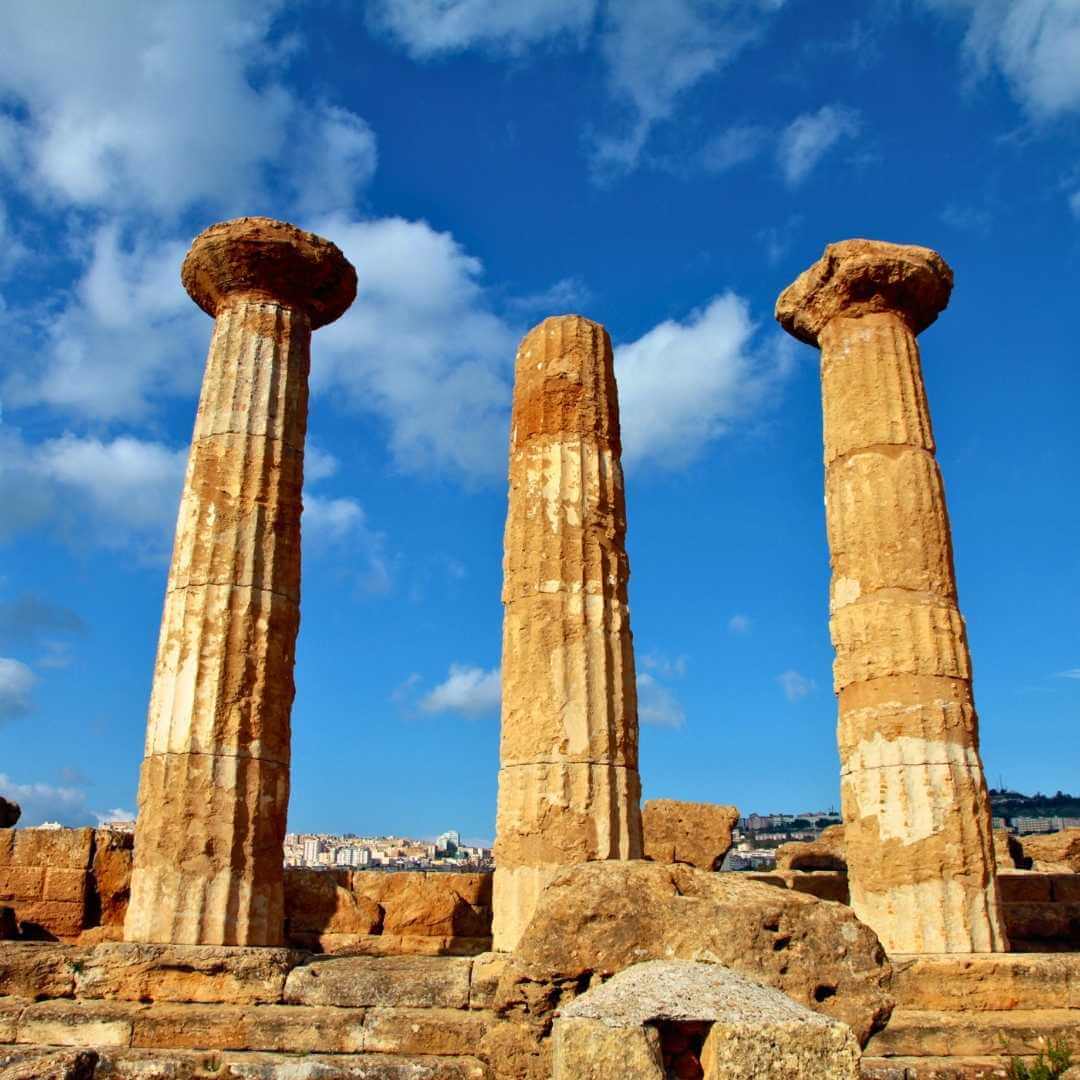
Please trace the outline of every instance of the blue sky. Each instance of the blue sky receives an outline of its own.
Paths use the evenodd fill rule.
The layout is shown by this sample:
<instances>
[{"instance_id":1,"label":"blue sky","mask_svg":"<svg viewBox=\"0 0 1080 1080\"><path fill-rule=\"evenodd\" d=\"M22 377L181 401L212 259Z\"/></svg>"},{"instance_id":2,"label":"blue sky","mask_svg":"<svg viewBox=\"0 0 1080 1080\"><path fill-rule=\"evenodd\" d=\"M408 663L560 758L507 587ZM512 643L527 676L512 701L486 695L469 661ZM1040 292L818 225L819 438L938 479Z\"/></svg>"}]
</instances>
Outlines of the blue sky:
<instances>
[{"instance_id":1,"label":"blue sky","mask_svg":"<svg viewBox=\"0 0 1080 1080\"><path fill-rule=\"evenodd\" d=\"M545 315L575 310L605 323L615 343L626 449L632 618L639 667L644 795L737 803L744 810L824 808L838 802L816 352L784 338L771 317L776 295L832 241L858 235L936 247L957 272L952 305L920 343L952 516L962 608L969 622L987 775L1026 790L1076 789L1080 752L1080 581L1075 313L1080 257L1080 7L1072 0L829 0L727 0L373 0L369 3L128 3L11 5L0 49L0 785L25 805L27 821L89 822L134 808L151 674L178 493L211 324L180 288L179 267L190 238L211 222L249 212L285 218L333 238L357 266L361 291L349 315L314 336L291 828L492 836L497 762L501 550L510 382L516 341Z\"/></svg>"}]
</instances>

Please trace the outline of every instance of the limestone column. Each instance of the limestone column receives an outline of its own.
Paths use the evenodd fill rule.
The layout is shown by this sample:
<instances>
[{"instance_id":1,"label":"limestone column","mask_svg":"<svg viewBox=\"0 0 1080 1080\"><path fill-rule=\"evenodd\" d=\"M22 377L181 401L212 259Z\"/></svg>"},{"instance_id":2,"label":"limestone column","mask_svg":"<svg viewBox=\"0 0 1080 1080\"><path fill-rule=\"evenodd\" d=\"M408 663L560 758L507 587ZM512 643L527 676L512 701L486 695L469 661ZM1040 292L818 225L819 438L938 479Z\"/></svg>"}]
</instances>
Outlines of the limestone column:
<instances>
[{"instance_id":1,"label":"limestone column","mask_svg":"<svg viewBox=\"0 0 1080 1080\"><path fill-rule=\"evenodd\" d=\"M546 319L524 337L517 354L510 441L509 498L505 532L501 742L494 885L494 948L512 950L532 915L539 892L562 866L593 860L642 857L635 672L627 602L626 522L617 398L610 341L603 327L577 315Z\"/></svg>"},{"instance_id":2,"label":"limestone column","mask_svg":"<svg viewBox=\"0 0 1080 1080\"><path fill-rule=\"evenodd\" d=\"M790 334L821 349L828 538L831 552L830 629L834 646L843 811L852 905L858 916L875 930L888 952L983 952L1007 949L995 876L990 807L979 750L968 643L958 604L945 495L937 462L916 337L946 307L952 287L951 268L931 249L852 239L832 246L778 298L777 317Z\"/></svg>"},{"instance_id":3,"label":"limestone column","mask_svg":"<svg viewBox=\"0 0 1080 1080\"><path fill-rule=\"evenodd\" d=\"M197 237L183 264L182 282L196 303L215 319L179 512L148 715L145 757L141 772L132 889L124 933L128 941L228 945L280 945L283 940L283 845L289 789L290 733L295 642L299 626L300 526L311 331L341 316L356 295L356 272L334 244L283 223L263 218L243 218L213 226Z\"/></svg>"}]
</instances>

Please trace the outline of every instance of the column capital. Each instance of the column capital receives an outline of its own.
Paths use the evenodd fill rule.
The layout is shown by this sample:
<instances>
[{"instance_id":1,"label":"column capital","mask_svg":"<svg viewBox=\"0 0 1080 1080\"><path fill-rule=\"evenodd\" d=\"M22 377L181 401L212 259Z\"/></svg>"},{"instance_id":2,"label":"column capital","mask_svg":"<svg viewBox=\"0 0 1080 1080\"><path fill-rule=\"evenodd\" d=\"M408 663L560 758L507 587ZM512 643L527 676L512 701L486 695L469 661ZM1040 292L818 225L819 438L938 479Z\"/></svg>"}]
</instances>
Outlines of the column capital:
<instances>
[{"instance_id":1,"label":"column capital","mask_svg":"<svg viewBox=\"0 0 1080 1080\"><path fill-rule=\"evenodd\" d=\"M257 299L283 304L305 311L314 330L341 317L355 298L357 286L356 271L334 243L287 223L264 217L244 217L211 225L195 238L182 266L181 280L191 298L212 317L228 299Z\"/></svg>"},{"instance_id":2,"label":"column capital","mask_svg":"<svg viewBox=\"0 0 1080 1080\"><path fill-rule=\"evenodd\" d=\"M823 256L781 293L774 314L785 330L806 343L817 345L821 331L836 316L858 317L871 313L894 312L902 317L916 335L933 323L948 302L953 282L952 270L939 254L929 248L862 239L851 239L828 245Z\"/></svg>"}]
</instances>

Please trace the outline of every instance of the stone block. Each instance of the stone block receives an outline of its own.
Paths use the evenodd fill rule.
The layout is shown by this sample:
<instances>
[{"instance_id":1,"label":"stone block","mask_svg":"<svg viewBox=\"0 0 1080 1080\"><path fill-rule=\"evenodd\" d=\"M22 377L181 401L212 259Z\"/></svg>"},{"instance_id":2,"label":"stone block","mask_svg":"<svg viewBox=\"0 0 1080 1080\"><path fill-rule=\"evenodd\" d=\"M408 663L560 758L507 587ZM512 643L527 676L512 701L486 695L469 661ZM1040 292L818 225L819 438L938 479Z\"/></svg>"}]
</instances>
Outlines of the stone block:
<instances>
[{"instance_id":1,"label":"stone block","mask_svg":"<svg viewBox=\"0 0 1080 1080\"><path fill-rule=\"evenodd\" d=\"M26 1007L31 1003L30 999L14 997L0 997L0 1044L10 1044L16 1042L18 1021Z\"/></svg>"},{"instance_id":2,"label":"stone block","mask_svg":"<svg viewBox=\"0 0 1080 1080\"><path fill-rule=\"evenodd\" d=\"M285 874L285 910L289 935L299 933L378 934L383 927L383 910L378 903L364 896L359 896L349 888L350 876L348 871L341 872L294 868Z\"/></svg>"},{"instance_id":3,"label":"stone block","mask_svg":"<svg viewBox=\"0 0 1080 1080\"><path fill-rule=\"evenodd\" d=\"M1003 904L1003 912L1010 939L1018 941L1043 942L1045 948L1080 948L1080 904L1051 902L1047 903L1024 902Z\"/></svg>"},{"instance_id":4,"label":"stone block","mask_svg":"<svg viewBox=\"0 0 1080 1080\"><path fill-rule=\"evenodd\" d=\"M147 1008L143 1005L129 1002L94 1002L52 1000L38 1002L28 1005L19 1019L17 1037L18 1043L86 1047L130 1045L135 1018Z\"/></svg>"},{"instance_id":5,"label":"stone block","mask_svg":"<svg viewBox=\"0 0 1080 1080\"><path fill-rule=\"evenodd\" d=\"M664 1080L666 1075L660 1051L659 1036L655 1027L626 1028L610 1026L601 1020L584 1018L557 1018L553 1027L552 1080L609 1080L616 1077L634 1078L638 1080Z\"/></svg>"},{"instance_id":6,"label":"stone block","mask_svg":"<svg viewBox=\"0 0 1080 1080\"><path fill-rule=\"evenodd\" d=\"M826 827L815 840L803 842L791 842L779 845L776 852L776 870L847 872L847 867L843 824Z\"/></svg>"},{"instance_id":7,"label":"stone block","mask_svg":"<svg viewBox=\"0 0 1080 1080\"><path fill-rule=\"evenodd\" d=\"M15 842L16 829L10 828L4 828L0 830L0 867L6 867L14 862Z\"/></svg>"},{"instance_id":8,"label":"stone block","mask_svg":"<svg viewBox=\"0 0 1080 1080\"><path fill-rule=\"evenodd\" d=\"M47 943L8 942L0 944L0 995L23 997L32 999L71 997L74 992L76 967L84 964L89 951L78 946Z\"/></svg>"},{"instance_id":9,"label":"stone block","mask_svg":"<svg viewBox=\"0 0 1080 1080\"><path fill-rule=\"evenodd\" d=\"M391 934L386 933L370 935L296 933L290 935L289 944L295 948L326 955L379 956L474 956L489 950L492 944L492 938L443 937Z\"/></svg>"},{"instance_id":10,"label":"stone block","mask_svg":"<svg viewBox=\"0 0 1080 1080\"><path fill-rule=\"evenodd\" d=\"M686 863L704 870L717 870L732 845L732 831L740 815L736 807L716 804L687 802L668 799L656 799L645 802L642 812L644 855L654 861L668 863Z\"/></svg>"},{"instance_id":11,"label":"stone block","mask_svg":"<svg viewBox=\"0 0 1080 1080\"><path fill-rule=\"evenodd\" d=\"M87 871L50 867L46 869L42 897L46 901L54 901L85 905L87 896L88 878Z\"/></svg>"},{"instance_id":12,"label":"stone block","mask_svg":"<svg viewBox=\"0 0 1080 1080\"><path fill-rule=\"evenodd\" d=\"M47 940L71 940L79 937L86 926L86 907L84 903L39 900L20 903L17 912L22 935L28 939Z\"/></svg>"},{"instance_id":13,"label":"stone block","mask_svg":"<svg viewBox=\"0 0 1080 1080\"><path fill-rule=\"evenodd\" d=\"M997 878L1002 902L1007 903L1049 902L1052 898L1052 881L1050 875L1033 872L1016 871L1010 872L998 872Z\"/></svg>"},{"instance_id":14,"label":"stone block","mask_svg":"<svg viewBox=\"0 0 1080 1080\"><path fill-rule=\"evenodd\" d=\"M150 1048L265 1051L304 1054L316 1052L331 1053L356 1053L363 1049L363 1010L337 1008L310 1008L275 1005L243 1006L232 1005L166 1004L148 1007L134 1018L132 1046Z\"/></svg>"},{"instance_id":15,"label":"stone block","mask_svg":"<svg viewBox=\"0 0 1080 1080\"><path fill-rule=\"evenodd\" d=\"M95 850L92 869L93 889L101 925L122 928L130 895L134 835L106 829L97 831L95 835Z\"/></svg>"},{"instance_id":16,"label":"stone block","mask_svg":"<svg viewBox=\"0 0 1080 1080\"><path fill-rule=\"evenodd\" d=\"M1055 902L1080 905L1080 874L1072 873L1068 874L1057 874L1051 875L1052 893L1052 898Z\"/></svg>"},{"instance_id":17,"label":"stone block","mask_svg":"<svg viewBox=\"0 0 1080 1080\"><path fill-rule=\"evenodd\" d=\"M94 947L80 965L76 975L75 992L78 997L139 1001L213 1003L248 1005L281 1002L287 973L305 958L305 954L285 949L210 946L154 945L135 943L106 943Z\"/></svg>"},{"instance_id":18,"label":"stone block","mask_svg":"<svg viewBox=\"0 0 1080 1080\"><path fill-rule=\"evenodd\" d=\"M433 957L338 957L316 960L292 970L286 980L285 1001L290 1004L352 1007L467 1008L471 962L469 958Z\"/></svg>"},{"instance_id":19,"label":"stone block","mask_svg":"<svg viewBox=\"0 0 1080 1080\"><path fill-rule=\"evenodd\" d=\"M102 1075L94 1070L102 1055L96 1050L62 1050L50 1047L40 1048L0 1048L0 1080L89 1080L96 1075ZM115 1080L124 1080L118 1076Z\"/></svg>"},{"instance_id":20,"label":"stone block","mask_svg":"<svg viewBox=\"0 0 1080 1080\"><path fill-rule=\"evenodd\" d=\"M1021 842L1025 856L1034 859L1034 870L1044 869L1053 872L1080 872L1080 828L1072 828L1048 834L1033 834L1022 837Z\"/></svg>"},{"instance_id":21,"label":"stone block","mask_svg":"<svg viewBox=\"0 0 1080 1080\"><path fill-rule=\"evenodd\" d=\"M420 878L385 902L384 933L407 936L464 937L490 936L491 931L491 908L474 906L457 893L452 883L438 880L444 875L432 874Z\"/></svg>"},{"instance_id":22,"label":"stone block","mask_svg":"<svg viewBox=\"0 0 1080 1080\"><path fill-rule=\"evenodd\" d=\"M469 1007L473 1009L489 1009L493 1005L499 980L503 973L508 959L507 954L490 952L486 952L475 957L472 966L470 986Z\"/></svg>"},{"instance_id":23,"label":"stone block","mask_svg":"<svg viewBox=\"0 0 1080 1080\"><path fill-rule=\"evenodd\" d=\"M20 829L15 832L14 862L21 866L36 866L86 870L90 868L95 830L90 828L66 829Z\"/></svg>"},{"instance_id":24,"label":"stone block","mask_svg":"<svg viewBox=\"0 0 1080 1080\"><path fill-rule=\"evenodd\" d=\"M440 1008L417 1009L399 1008L372 1008L367 1011L364 1020L364 1051L397 1054L460 1055L474 1053L485 1036L489 1022L487 1014Z\"/></svg>"},{"instance_id":25,"label":"stone block","mask_svg":"<svg viewBox=\"0 0 1080 1080\"><path fill-rule=\"evenodd\" d=\"M0 900L15 901L32 901L41 899L44 891L45 871L42 866L9 866L0 870Z\"/></svg>"}]
</instances>

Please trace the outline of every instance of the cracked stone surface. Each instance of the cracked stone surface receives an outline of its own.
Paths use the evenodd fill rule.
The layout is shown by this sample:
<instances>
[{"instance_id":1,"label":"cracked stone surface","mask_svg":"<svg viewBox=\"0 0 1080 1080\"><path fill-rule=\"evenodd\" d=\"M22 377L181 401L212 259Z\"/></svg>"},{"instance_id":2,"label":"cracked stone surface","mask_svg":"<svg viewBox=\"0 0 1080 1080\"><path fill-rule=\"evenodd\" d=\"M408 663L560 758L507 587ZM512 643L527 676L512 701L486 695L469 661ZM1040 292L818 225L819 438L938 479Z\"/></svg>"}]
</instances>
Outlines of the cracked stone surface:
<instances>
[{"instance_id":1,"label":"cracked stone surface","mask_svg":"<svg viewBox=\"0 0 1080 1080\"><path fill-rule=\"evenodd\" d=\"M194 240L181 276L192 298L215 319L181 501L150 701L126 939L136 942L231 945L281 945L284 931L282 848L289 791L290 730L295 642L299 623L301 493L312 329L341 316L355 296L356 272L333 243L266 218L245 218L212 226Z\"/></svg>"},{"instance_id":2,"label":"cracked stone surface","mask_svg":"<svg viewBox=\"0 0 1080 1080\"><path fill-rule=\"evenodd\" d=\"M496 950L512 949L528 921L541 890L561 866L589 860L642 857L636 689L627 597L626 519L617 400L610 341L604 327L576 315L547 319L524 337L517 354L510 446L509 493L504 562L503 696L494 893L494 942Z\"/></svg>"},{"instance_id":3,"label":"cracked stone surface","mask_svg":"<svg viewBox=\"0 0 1080 1080\"><path fill-rule=\"evenodd\" d=\"M933 321L948 302L953 272L929 249L854 239L835 245L778 298L776 317L794 336L820 347L824 420L826 512L831 561L830 630L835 649L834 680L838 699L844 833L852 906L891 953L986 952L1007 948L995 876L990 808L980 755L966 630L958 605L949 522L915 335Z\"/></svg>"}]
</instances>

